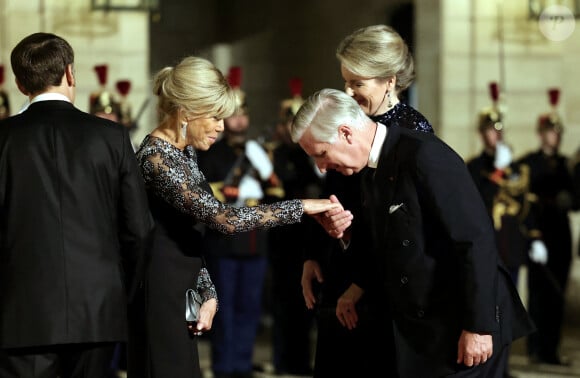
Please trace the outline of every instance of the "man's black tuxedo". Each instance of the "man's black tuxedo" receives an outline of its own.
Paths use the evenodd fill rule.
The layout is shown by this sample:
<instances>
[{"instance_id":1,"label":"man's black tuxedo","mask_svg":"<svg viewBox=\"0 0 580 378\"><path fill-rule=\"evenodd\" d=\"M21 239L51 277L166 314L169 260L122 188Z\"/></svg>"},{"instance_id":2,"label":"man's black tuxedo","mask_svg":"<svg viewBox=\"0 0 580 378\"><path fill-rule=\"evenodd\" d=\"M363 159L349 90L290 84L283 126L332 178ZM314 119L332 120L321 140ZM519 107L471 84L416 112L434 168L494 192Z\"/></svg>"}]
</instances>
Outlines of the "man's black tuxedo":
<instances>
[{"instance_id":1,"label":"man's black tuxedo","mask_svg":"<svg viewBox=\"0 0 580 378\"><path fill-rule=\"evenodd\" d=\"M450 374L469 368L456 364L459 337L462 330L483 334L493 334L494 354L513 340L531 332L533 328L509 275L497 253L493 228L484 205L462 158L448 146L434 135L405 129L401 127L389 127L377 169L365 169L362 186L364 230L372 233L374 255L365 262L371 264L366 269L378 269L392 314L399 373L401 377L436 377Z\"/></svg>"},{"instance_id":2,"label":"man's black tuxedo","mask_svg":"<svg viewBox=\"0 0 580 378\"><path fill-rule=\"evenodd\" d=\"M0 121L0 348L14 348L63 344L124 341L127 337L127 293L134 289L145 261L147 240L153 227L143 182L127 132L123 126L80 111L69 102L52 100L33 103L24 113Z\"/></svg>"}]
</instances>

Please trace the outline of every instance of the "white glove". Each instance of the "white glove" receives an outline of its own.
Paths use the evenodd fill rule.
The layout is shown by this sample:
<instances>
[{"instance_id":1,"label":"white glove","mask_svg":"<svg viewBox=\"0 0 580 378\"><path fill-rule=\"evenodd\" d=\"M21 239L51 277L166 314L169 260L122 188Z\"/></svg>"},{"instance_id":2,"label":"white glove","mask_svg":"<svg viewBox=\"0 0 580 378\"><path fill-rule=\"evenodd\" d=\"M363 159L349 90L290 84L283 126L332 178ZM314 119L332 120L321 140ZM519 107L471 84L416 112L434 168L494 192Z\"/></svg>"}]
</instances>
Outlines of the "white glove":
<instances>
[{"instance_id":1,"label":"white glove","mask_svg":"<svg viewBox=\"0 0 580 378\"><path fill-rule=\"evenodd\" d=\"M530 260L534 262L539 264L544 265L548 262L548 252L546 247L544 243L540 240L534 240L531 245L529 252L529 256Z\"/></svg>"},{"instance_id":2,"label":"white glove","mask_svg":"<svg viewBox=\"0 0 580 378\"><path fill-rule=\"evenodd\" d=\"M273 165L268 155L259 143L253 140L248 140L245 145L245 153L248 159L251 163L253 167L257 170L262 180L266 180L269 179L273 172Z\"/></svg>"},{"instance_id":3,"label":"white glove","mask_svg":"<svg viewBox=\"0 0 580 378\"><path fill-rule=\"evenodd\" d=\"M510 147L506 144L500 141L496 143L494 168L502 170L509 166L512 161L512 153Z\"/></svg>"},{"instance_id":4,"label":"white glove","mask_svg":"<svg viewBox=\"0 0 580 378\"><path fill-rule=\"evenodd\" d=\"M264 195L262 189L260 182L255 179L255 178L248 175L244 175L240 181L238 188L238 198L236 204L238 206L243 206L245 200L250 199L262 199Z\"/></svg>"}]
</instances>

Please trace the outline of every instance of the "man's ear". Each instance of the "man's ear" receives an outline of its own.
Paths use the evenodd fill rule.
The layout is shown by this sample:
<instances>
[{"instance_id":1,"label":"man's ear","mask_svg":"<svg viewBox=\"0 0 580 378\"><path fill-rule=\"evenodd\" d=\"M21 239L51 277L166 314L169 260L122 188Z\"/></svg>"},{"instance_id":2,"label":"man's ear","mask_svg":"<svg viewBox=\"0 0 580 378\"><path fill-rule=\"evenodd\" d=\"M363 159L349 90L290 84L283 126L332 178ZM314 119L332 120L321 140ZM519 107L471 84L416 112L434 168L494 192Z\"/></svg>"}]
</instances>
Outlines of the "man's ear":
<instances>
[{"instance_id":1,"label":"man's ear","mask_svg":"<svg viewBox=\"0 0 580 378\"><path fill-rule=\"evenodd\" d=\"M26 96L28 96L30 95L26 89L22 86L18 80L19 79L15 79L15 82L20 92Z\"/></svg>"},{"instance_id":2,"label":"man's ear","mask_svg":"<svg viewBox=\"0 0 580 378\"><path fill-rule=\"evenodd\" d=\"M353 133L351 128L347 125L341 125L338 130L339 134L339 138L341 138L345 139L348 144L352 143L352 139Z\"/></svg>"},{"instance_id":3,"label":"man's ear","mask_svg":"<svg viewBox=\"0 0 580 378\"><path fill-rule=\"evenodd\" d=\"M71 87L74 87L76 83L75 80L72 64L68 64L66 67L65 72L66 79L67 81L67 85Z\"/></svg>"}]
</instances>

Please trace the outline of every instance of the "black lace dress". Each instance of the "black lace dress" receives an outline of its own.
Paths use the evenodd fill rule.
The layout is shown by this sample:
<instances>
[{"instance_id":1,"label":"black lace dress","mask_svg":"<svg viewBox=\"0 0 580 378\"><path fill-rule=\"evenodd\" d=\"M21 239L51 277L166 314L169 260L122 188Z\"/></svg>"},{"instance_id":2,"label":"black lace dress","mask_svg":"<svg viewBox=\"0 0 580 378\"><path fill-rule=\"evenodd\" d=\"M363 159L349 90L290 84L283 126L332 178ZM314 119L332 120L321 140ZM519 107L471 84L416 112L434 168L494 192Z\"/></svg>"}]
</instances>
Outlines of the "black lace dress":
<instances>
[{"instance_id":1,"label":"black lace dress","mask_svg":"<svg viewBox=\"0 0 580 378\"><path fill-rule=\"evenodd\" d=\"M216 199L198 166L195 150L190 146L182 150L157 137L147 135L136 154L147 188L150 208L156 223L155 235L145 287L144 339L138 362L146 371L134 375L141 377L202 378L196 341L188 335L185 320L185 291L195 285L202 265L203 233L206 226L224 233L230 234L258 228L266 228L299 222L303 214L303 208L300 200L291 200L253 207L234 207L223 204ZM208 296L216 295L210 289Z\"/></svg>"},{"instance_id":2,"label":"black lace dress","mask_svg":"<svg viewBox=\"0 0 580 378\"><path fill-rule=\"evenodd\" d=\"M373 116L369 117L375 122L379 122L388 128L393 125L425 132L434 133L432 126L426 118L418 111L411 106L401 102L399 102L392 108L383 114Z\"/></svg>"}]
</instances>

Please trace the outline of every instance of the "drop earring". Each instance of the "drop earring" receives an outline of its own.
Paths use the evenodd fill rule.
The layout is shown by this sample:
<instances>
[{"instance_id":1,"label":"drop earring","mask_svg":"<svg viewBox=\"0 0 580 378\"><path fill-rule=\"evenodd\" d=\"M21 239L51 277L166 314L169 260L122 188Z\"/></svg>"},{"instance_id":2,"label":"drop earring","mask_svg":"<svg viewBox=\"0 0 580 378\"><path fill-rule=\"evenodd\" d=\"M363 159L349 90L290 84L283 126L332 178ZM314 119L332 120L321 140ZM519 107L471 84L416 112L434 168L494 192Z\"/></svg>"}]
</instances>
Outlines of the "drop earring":
<instances>
[{"instance_id":1,"label":"drop earring","mask_svg":"<svg viewBox=\"0 0 580 378\"><path fill-rule=\"evenodd\" d=\"M387 94L387 103L388 109L392 108L393 107L393 103L391 93L391 91L388 91Z\"/></svg>"},{"instance_id":2,"label":"drop earring","mask_svg":"<svg viewBox=\"0 0 580 378\"><path fill-rule=\"evenodd\" d=\"M183 139L186 139L187 134L187 130L188 122L184 121L182 121L181 124L181 135Z\"/></svg>"}]
</instances>

